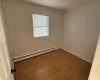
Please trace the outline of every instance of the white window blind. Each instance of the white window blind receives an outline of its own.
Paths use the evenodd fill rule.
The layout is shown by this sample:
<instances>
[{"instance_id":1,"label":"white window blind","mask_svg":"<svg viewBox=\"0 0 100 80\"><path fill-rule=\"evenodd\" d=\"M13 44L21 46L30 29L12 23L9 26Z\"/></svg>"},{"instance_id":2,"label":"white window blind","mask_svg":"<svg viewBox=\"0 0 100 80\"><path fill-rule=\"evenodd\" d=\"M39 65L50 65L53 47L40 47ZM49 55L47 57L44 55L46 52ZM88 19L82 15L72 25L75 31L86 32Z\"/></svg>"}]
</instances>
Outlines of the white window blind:
<instances>
[{"instance_id":1,"label":"white window blind","mask_svg":"<svg viewBox=\"0 0 100 80\"><path fill-rule=\"evenodd\" d=\"M42 15L32 14L33 24L33 33L34 37L38 37L49 36L49 16Z\"/></svg>"}]
</instances>

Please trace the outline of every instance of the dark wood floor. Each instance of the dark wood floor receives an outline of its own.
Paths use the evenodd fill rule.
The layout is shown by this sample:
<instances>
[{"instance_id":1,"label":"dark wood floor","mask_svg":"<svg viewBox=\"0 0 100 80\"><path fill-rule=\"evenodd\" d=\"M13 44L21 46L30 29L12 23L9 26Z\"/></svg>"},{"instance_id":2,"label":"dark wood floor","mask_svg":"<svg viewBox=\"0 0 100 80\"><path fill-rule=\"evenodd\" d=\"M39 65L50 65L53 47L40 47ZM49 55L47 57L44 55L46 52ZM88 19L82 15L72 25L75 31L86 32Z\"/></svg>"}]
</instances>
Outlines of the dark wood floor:
<instances>
[{"instance_id":1,"label":"dark wood floor","mask_svg":"<svg viewBox=\"0 0 100 80\"><path fill-rule=\"evenodd\" d=\"M15 74L15 80L88 80L89 71L90 71L91 64L71 54L61 49L58 50L54 51L53 51L46 54L45 54L32 58L19 62L15 63L15 67L17 70Z\"/></svg>"}]
</instances>

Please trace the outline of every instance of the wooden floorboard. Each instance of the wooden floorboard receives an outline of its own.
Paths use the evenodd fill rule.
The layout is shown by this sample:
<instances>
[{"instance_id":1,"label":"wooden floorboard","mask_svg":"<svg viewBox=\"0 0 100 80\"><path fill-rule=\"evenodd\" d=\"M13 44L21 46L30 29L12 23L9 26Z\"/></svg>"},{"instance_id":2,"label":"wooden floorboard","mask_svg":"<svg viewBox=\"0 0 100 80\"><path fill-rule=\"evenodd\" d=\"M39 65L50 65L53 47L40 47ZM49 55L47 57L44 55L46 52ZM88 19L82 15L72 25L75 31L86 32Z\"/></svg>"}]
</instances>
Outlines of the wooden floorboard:
<instances>
[{"instance_id":1,"label":"wooden floorboard","mask_svg":"<svg viewBox=\"0 0 100 80\"><path fill-rule=\"evenodd\" d=\"M15 80L88 80L89 71L90 71L91 64L71 54L61 49L56 50L51 52L47 52L49 53L45 54L32 58L22 61L15 63L15 67L17 71L15 72L14 77L15 75Z\"/></svg>"}]
</instances>

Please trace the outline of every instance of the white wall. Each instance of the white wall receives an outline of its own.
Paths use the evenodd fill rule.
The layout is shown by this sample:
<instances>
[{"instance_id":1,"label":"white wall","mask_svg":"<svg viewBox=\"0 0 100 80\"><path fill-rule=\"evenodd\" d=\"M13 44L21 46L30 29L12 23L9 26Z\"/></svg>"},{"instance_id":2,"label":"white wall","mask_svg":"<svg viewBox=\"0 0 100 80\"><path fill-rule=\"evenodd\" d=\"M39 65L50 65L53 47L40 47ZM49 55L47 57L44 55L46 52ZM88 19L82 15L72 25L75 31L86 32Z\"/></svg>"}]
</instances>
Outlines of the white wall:
<instances>
[{"instance_id":1,"label":"white wall","mask_svg":"<svg viewBox=\"0 0 100 80\"><path fill-rule=\"evenodd\" d=\"M93 62L90 73L88 80L100 80L100 35L98 41L98 42L96 50L94 57Z\"/></svg>"},{"instance_id":2,"label":"white wall","mask_svg":"<svg viewBox=\"0 0 100 80\"><path fill-rule=\"evenodd\" d=\"M2 10L2 7L1 0L0 1L0 80L15 80L13 78L13 74L11 74L11 65L12 67L11 63L13 62L10 62L11 57L8 50L7 38L6 29L4 22L4 18Z\"/></svg>"},{"instance_id":3,"label":"white wall","mask_svg":"<svg viewBox=\"0 0 100 80\"><path fill-rule=\"evenodd\" d=\"M64 49L74 54L75 55L79 56L79 57L84 59L90 62L92 62L93 57L95 50L98 38L100 31L100 1L95 2L97 1L87 4L78 6L71 9L65 13L65 22L64 20L65 24L64 22L65 27L64 40Z\"/></svg>"},{"instance_id":4,"label":"white wall","mask_svg":"<svg viewBox=\"0 0 100 80\"><path fill-rule=\"evenodd\" d=\"M61 42L63 42L62 39L63 32L63 28L64 24L63 26L64 21L63 19L64 15L64 11L62 10L55 9L42 6L41 6L34 4L28 3L23 1L11 0L3 0L3 7L5 22L7 27L8 35L9 45L10 49L10 53L11 53L13 57L17 57L32 53L36 51L44 49L53 47L57 47L58 48L62 46ZM32 15L33 13L45 14L49 16L50 16L50 36L48 37L38 38L34 38L33 35L32 17Z\"/></svg>"}]
</instances>

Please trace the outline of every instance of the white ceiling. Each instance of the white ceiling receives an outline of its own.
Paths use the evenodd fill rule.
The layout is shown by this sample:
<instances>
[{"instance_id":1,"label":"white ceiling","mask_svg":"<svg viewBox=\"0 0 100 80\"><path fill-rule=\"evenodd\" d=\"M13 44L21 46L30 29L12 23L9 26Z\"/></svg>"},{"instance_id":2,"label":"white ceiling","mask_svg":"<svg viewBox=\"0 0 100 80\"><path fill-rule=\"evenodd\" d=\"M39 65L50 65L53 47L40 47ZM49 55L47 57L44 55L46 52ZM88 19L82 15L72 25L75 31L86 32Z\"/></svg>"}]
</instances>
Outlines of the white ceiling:
<instances>
[{"instance_id":1,"label":"white ceiling","mask_svg":"<svg viewBox=\"0 0 100 80\"><path fill-rule=\"evenodd\" d=\"M33 3L40 4L40 5L48 6L49 7L59 8L59 9L67 9L67 8L70 8L76 6L77 5L83 4L89 2L89 1L93 1L93 0L24 0L29 2L33 2ZM94 0L95 1L95 0Z\"/></svg>"}]
</instances>

